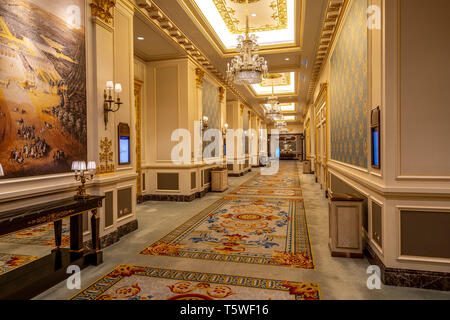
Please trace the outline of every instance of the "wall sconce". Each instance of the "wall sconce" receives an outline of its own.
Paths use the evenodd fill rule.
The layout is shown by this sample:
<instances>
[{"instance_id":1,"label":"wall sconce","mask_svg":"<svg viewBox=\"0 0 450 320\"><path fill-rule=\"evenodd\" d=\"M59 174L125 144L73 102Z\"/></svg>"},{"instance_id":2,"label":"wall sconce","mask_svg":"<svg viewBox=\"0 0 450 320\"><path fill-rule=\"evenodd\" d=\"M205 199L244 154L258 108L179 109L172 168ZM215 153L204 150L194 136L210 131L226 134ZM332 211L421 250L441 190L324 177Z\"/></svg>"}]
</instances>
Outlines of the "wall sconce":
<instances>
[{"instance_id":1,"label":"wall sconce","mask_svg":"<svg viewBox=\"0 0 450 320\"><path fill-rule=\"evenodd\" d=\"M202 129L205 130L208 128L208 122L209 118L207 116L203 116L202 121Z\"/></svg>"},{"instance_id":2,"label":"wall sconce","mask_svg":"<svg viewBox=\"0 0 450 320\"><path fill-rule=\"evenodd\" d=\"M91 161L86 165L86 161L74 161L72 164L72 169L75 173L75 180L81 182L81 186L78 187L75 197L76 200L81 200L89 198L89 196L86 192L85 184L88 180L92 180L95 174L96 168L96 162Z\"/></svg>"},{"instance_id":3,"label":"wall sconce","mask_svg":"<svg viewBox=\"0 0 450 320\"><path fill-rule=\"evenodd\" d=\"M225 123L223 128L222 131L222 135L226 135L226 133L228 129L229 125L226 123Z\"/></svg>"},{"instance_id":4,"label":"wall sconce","mask_svg":"<svg viewBox=\"0 0 450 320\"><path fill-rule=\"evenodd\" d=\"M123 104L120 100L120 94L122 91L122 87L120 83L116 83L114 87L114 85L113 81L107 81L106 85L106 89L104 91L104 114L105 130L107 129L108 119L108 113L111 112L115 113L116 112L120 109L121 104ZM113 87L117 95L117 101L113 99L112 94ZM115 105L115 108L112 107Z\"/></svg>"},{"instance_id":5,"label":"wall sconce","mask_svg":"<svg viewBox=\"0 0 450 320\"><path fill-rule=\"evenodd\" d=\"M0 163L0 177L3 176L4 176L4 171L2 166Z\"/></svg>"}]
</instances>

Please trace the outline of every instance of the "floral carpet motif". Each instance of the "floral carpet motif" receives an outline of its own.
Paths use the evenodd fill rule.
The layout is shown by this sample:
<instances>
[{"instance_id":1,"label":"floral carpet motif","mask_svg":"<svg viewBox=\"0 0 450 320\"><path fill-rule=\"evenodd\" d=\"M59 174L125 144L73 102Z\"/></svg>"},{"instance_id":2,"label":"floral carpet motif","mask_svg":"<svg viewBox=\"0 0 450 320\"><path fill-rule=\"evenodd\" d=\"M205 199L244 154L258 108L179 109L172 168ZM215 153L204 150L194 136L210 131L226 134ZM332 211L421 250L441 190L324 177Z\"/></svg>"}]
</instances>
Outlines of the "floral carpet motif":
<instances>
[{"instance_id":1,"label":"floral carpet motif","mask_svg":"<svg viewBox=\"0 0 450 320\"><path fill-rule=\"evenodd\" d=\"M310 269L315 269L309 238L305 210L301 199L256 199L226 197L201 212L155 243L145 248L140 253L146 255L160 255L230 262L283 266Z\"/></svg>"},{"instance_id":2,"label":"floral carpet motif","mask_svg":"<svg viewBox=\"0 0 450 320\"><path fill-rule=\"evenodd\" d=\"M260 197L269 198L273 197L280 198L292 198L296 199L302 196L302 191L298 188L284 188L280 189L276 188L270 189L272 188L267 188L249 187L241 186L227 194L232 196L247 197L255 197L253 196Z\"/></svg>"},{"instance_id":3,"label":"floral carpet motif","mask_svg":"<svg viewBox=\"0 0 450 320\"><path fill-rule=\"evenodd\" d=\"M295 282L218 274L193 272L128 265L120 265L97 281L75 295L71 300L270 300L320 300L320 288L318 284L306 282Z\"/></svg>"},{"instance_id":4,"label":"floral carpet motif","mask_svg":"<svg viewBox=\"0 0 450 320\"><path fill-rule=\"evenodd\" d=\"M25 255L20 255L4 253L0 253L0 275L4 274L17 268L36 260L40 258L41 257Z\"/></svg>"},{"instance_id":5,"label":"floral carpet motif","mask_svg":"<svg viewBox=\"0 0 450 320\"><path fill-rule=\"evenodd\" d=\"M55 247L54 232L54 227L53 222L46 224L41 225L31 228L27 229L1 237L0 238L0 243L24 244L25 245L37 245ZM70 227L68 219L63 219L62 234L62 242L61 246L64 247L68 246L70 243Z\"/></svg>"}]
</instances>

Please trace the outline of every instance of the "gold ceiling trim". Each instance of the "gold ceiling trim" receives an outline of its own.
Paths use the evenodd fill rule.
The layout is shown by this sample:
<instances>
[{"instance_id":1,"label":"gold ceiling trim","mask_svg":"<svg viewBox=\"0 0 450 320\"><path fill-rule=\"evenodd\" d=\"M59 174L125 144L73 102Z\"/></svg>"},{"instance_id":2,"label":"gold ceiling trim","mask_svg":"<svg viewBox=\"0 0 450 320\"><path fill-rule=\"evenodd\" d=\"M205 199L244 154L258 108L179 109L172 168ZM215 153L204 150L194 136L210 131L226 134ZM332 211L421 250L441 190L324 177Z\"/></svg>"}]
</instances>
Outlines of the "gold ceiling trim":
<instances>
[{"instance_id":1,"label":"gold ceiling trim","mask_svg":"<svg viewBox=\"0 0 450 320\"><path fill-rule=\"evenodd\" d=\"M300 86L301 81L295 81L296 78L297 80L297 72L294 72L294 76L295 86L294 91L277 93L275 90L275 95L278 97L287 97L296 96L299 94ZM269 97L273 94L271 93L266 93L260 94L255 91L252 85L247 85L249 86L246 86L249 90L253 97L257 99Z\"/></svg>"},{"instance_id":2,"label":"gold ceiling trim","mask_svg":"<svg viewBox=\"0 0 450 320\"><path fill-rule=\"evenodd\" d=\"M235 3L242 4L246 3L246 0L230 0L230 1ZM248 0L248 2L249 4L258 2L261 0Z\"/></svg>"},{"instance_id":3,"label":"gold ceiling trim","mask_svg":"<svg viewBox=\"0 0 450 320\"><path fill-rule=\"evenodd\" d=\"M309 85L307 97L308 104L311 103L321 75L324 67L328 58L338 30L347 7L349 0L328 0L325 18L322 25L321 34L318 47L316 51L315 62L314 61L312 76ZM308 110L308 108L304 108L303 117L305 117Z\"/></svg>"},{"instance_id":4,"label":"gold ceiling trim","mask_svg":"<svg viewBox=\"0 0 450 320\"><path fill-rule=\"evenodd\" d=\"M206 70L228 89L239 99L247 104L248 104L247 100L241 92L236 88L232 82L228 81L226 77L218 70L214 66L208 58L203 53L183 32L157 5L150 0L135 0L135 7L137 11L141 12L155 27L159 29L160 33L177 44L188 56L191 60L204 70ZM255 111L261 118L265 119L265 117L255 110Z\"/></svg>"},{"instance_id":5,"label":"gold ceiling trim","mask_svg":"<svg viewBox=\"0 0 450 320\"><path fill-rule=\"evenodd\" d=\"M221 40L220 38L203 14L201 10L197 5L194 0L177 0L177 1L190 17L194 23L198 25L200 30L214 47L221 56L223 58L233 57L237 51L236 49L228 49ZM305 3L305 0L294 1L295 21L297 21L295 28L295 34L294 41L289 43L277 44L260 45L259 51L261 54L284 53L297 52L302 50Z\"/></svg>"},{"instance_id":6,"label":"gold ceiling trim","mask_svg":"<svg viewBox=\"0 0 450 320\"><path fill-rule=\"evenodd\" d=\"M292 81L291 77L291 73L277 73L275 74L269 74L260 84L261 87L270 87L272 86L272 82L274 83L273 85L278 87L279 86L290 86ZM281 84L277 83L276 84L273 80L277 79L281 79L282 83ZM273 81L266 81L268 80L272 80Z\"/></svg>"},{"instance_id":7,"label":"gold ceiling trim","mask_svg":"<svg viewBox=\"0 0 450 320\"><path fill-rule=\"evenodd\" d=\"M255 27L250 27L250 33L259 32L279 30L285 29L288 27L287 0L274 0L270 5L271 10L272 8L273 13L271 17L275 24L267 24L263 26ZM243 34L246 32L245 27L241 28L237 25L241 22L236 16L236 11L232 8L226 6L226 0L212 0L219 13L228 29L232 34ZM229 0L233 2L240 4L245 3L245 0ZM255 3L261 0L252 0L254 1L249 1L249 3Z\"/></svg>"}]
</instances>

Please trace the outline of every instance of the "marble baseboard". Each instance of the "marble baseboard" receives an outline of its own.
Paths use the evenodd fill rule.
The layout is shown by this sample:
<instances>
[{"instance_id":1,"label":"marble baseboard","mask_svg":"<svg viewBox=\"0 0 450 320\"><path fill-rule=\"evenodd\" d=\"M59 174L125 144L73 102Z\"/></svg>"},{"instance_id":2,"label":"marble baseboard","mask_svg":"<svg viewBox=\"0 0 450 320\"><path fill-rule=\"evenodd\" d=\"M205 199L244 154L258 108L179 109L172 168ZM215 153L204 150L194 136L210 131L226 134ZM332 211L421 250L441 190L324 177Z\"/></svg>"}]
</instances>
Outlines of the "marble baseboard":
<instances>
[{"instance_id":1,"label":"marble baseboard","mask_svg":"<svg viewBox=\"0 0 450 320\"><path fill-rule=\"evenodd\" d=\"M245 173L246 172L243 172L239 173L228 173L228 176L233 177L240 177L244 175Z\"/></svg>"},{"instance_id":2,"label":"marble baseboard","mask_svg":"<svg viewBox=\"0 0 450 320\"><path fill-rule=\"evenodd\" d=\"M386 285L405 287L409 287L433 290L446 291L450 291L450 273L403 269L391 268L385 266L369 245L367 245L364 252L371 264L380 266L382 282Z\"/></svg>"},{"instance_id":3,"label":"marble baseboard","mask_svg":"<svg viewBox=\"0 0 450 320\"><path fill-rule=\"evenodd\" d=\"M119 241L121 237L134 231L138 229L138 223L137 219L134 220L129 222L125 224L120 226L114 231L101 237L100 238L100 245L102 249L107 247ZM92 240L88 240L84 242L84 247L90 249L92 248Z\"/></svg>"},{"instance_id":4,"label":"marble baseboard","mask_svg":"<svg viewBox=\"0 0 450 320\"><path fill-rule=\"evenodd\" d=\"M190 195L172 195L162 194L144 195L140 196L137 201L139 203L137 204L149 201L161 201L182 202L191 202L198 198L202 198L203 197L209 192L210 192L210 187L207 188L199 192L194 193Z\"/></svg>"}]
</instances>

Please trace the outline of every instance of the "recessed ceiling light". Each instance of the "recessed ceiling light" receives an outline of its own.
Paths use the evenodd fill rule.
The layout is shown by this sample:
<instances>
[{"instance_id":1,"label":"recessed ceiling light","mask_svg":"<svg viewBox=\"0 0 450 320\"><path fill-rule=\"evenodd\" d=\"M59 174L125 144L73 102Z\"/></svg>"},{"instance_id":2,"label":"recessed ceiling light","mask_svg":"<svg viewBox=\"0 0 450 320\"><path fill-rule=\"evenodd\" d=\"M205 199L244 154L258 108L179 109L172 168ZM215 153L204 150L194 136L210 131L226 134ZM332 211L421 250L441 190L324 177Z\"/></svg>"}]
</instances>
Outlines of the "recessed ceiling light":
<instances>
[{"instance_id":1,"label":"recessed ceiling light","mask_svg":"<svg viewBox=\"0 0 450 320\"><path fill-rule=\"evenodd\" d=\"M144 37L138 36L140 37L137 37L138 40L144 40Z\"/></svg>"},{"instance_id":2,"label":"recessed ceiling light","mask_svg":"<svg viewBox=\"0 0 450 320\"><path fill-rule=\"evenodd\" d=\"M289 61L291 59L289 58L285 58L285 61Z\"/></svg>"},{"instance_id":3,"label":"recessed ceiling light","mask_svg":"<svg viewBox=\"0 0 450 320\"><path fill-rule=\"evenodd\" d=\"M252 17L256 17L256 14L254 13L251 14Z\"/></svg>"}]
</instances>

